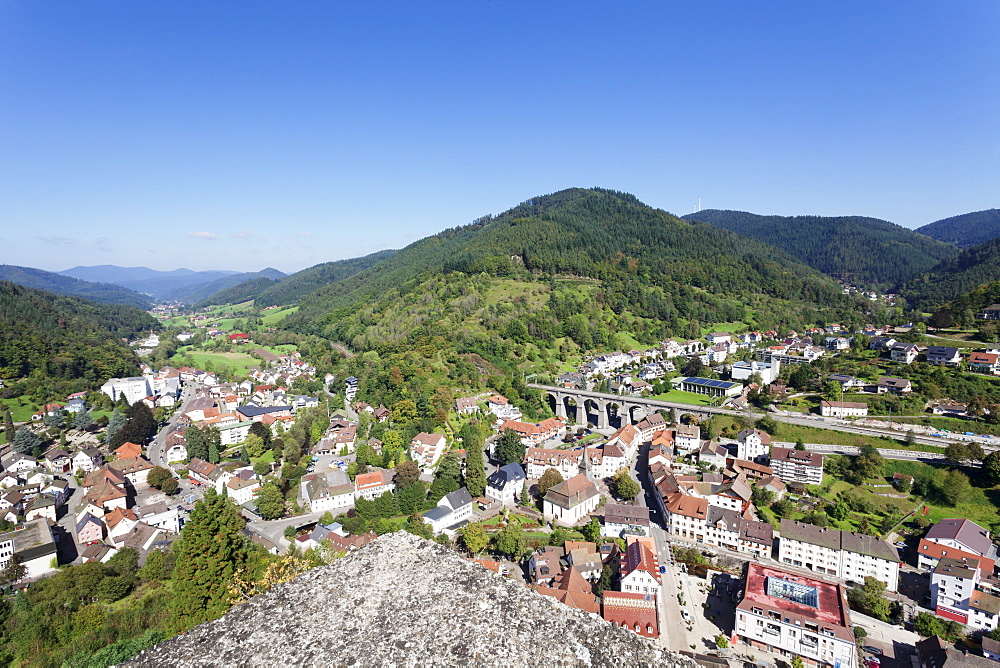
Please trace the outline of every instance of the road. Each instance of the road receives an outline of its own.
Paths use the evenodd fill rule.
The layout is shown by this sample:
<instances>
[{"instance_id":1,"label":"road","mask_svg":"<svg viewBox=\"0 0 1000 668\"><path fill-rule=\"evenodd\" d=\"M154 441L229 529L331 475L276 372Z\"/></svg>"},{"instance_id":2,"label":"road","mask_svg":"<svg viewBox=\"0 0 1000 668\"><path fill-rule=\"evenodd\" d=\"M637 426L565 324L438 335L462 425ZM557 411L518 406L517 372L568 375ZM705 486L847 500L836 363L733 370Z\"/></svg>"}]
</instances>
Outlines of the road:
<instances>
[{"instance_id":1,"label":"road","mask_svg":"<svg viewBox=\"0 0 1000 668\"><path fill-rule=\"evenodd\" d=\"M562 388L537 384L527 384L531 388L575 395L585 398L605 400L611 402L631 401L655 409L675 409L679 411L691 411L757 419L765 416L764 412L738 411L710 406L693 405L626 395L620 395ZM794 425L834 430L862 436L877 437L899 440L906 437L906 431L860 426L846 420L778 411L765 413L766 414L776 421ZM913 434L916 443L941 447L945 447L957 441L968 441L971 437L959 434L951 434L939 437L920 434ZM999 448L995 445L990 445L989 439L977 439L984 444L984 449L988 452Z\"/></svg>"},{"instance_id":2,"label":"road","mask_svg":"<svg viewBox=\"0 0 1000 668\"><path fill-rule=\"evenodd\" d=\"M150 444L147 449L147 457L149 461L155 465L163 466L167 465L163 453L165 441L168 435L173 432L180 417L184 415L188 404L195 396L200 385L195 383L185 384L181 397L181 405L168 420L166 425L159 431Z\"/></svg>"},{"instance_id":3,"label":"road","mask_svg":"<svg viewBox=\"0 0 1000 668\"><path fill-rule=\"evenodd\" d=\"M317 522L324 512L314 512L280 520L248 522L247 526L253 531L266 537L276 545L284 545L289 542L284 537L284 531L286 527L291 526L299 527L308 524Z\"/></svg>"},{"instance_id":4,"label":"road","mask_svg":"<svg viewBox=\"0 0 1000 668\"><path fill-rule=\"evenodd\" d=\"M943 453L931 453L912 450L902 450L881 448L877 451L886 459L916 461L931 463L947 460ZM810 443L805 443L806 451L829 454L856 455L860 454L860 448L855 446L848 446ZM793 443L774 442L774 444L783 447L795 447Z\"/></svg>"}]
</instances>

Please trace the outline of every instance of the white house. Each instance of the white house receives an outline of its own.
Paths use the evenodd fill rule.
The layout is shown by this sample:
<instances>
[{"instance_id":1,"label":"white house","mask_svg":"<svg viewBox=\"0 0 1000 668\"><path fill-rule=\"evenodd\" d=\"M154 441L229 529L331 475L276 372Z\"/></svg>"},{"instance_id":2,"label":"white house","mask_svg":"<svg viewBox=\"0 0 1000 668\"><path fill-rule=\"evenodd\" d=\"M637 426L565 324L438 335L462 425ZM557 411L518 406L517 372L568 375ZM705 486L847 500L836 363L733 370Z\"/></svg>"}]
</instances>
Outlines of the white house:
<instances>
[{"instance_id":1,"label":"white house","mask_svg":"<svg viewBox=\"0 0 1000 668\"><path fill-rule=\"evenodd\" d=\"M658 595L660 591L659 566L656 555L648 549L643 542L637 540L630 543L621 558L620 567L620 583L621 591L654 596Z\"/></svg>"},{"instance_id":2,"label":"white house","mask_svg":"<svg viewBox=\"0 0 1000 668\"><path fill-rule=\"evenodd\" d=\"M353 506L356 496L356 489L345 472L337 469L328 472L309 475L303 478L302 492L305 502L313 512L345 510Z\"/></svg>"},{"instance_id":3,"label":"white house","mask_svg":"<svg viewBox=\"0 0 1000 668\"><path fill-rule=\"evenodd\" d=\"M785 483L796 482L807 484L818 485L822 484L824 455L820 453L796 450L791 448L773 447L771 452L770 465L774 473Z\"/></svg>"},{"instance_id":4,"label":"white house","mask_svg":"<svg viewBox=\"0 0 1000 668\"><path fill-rule=\"evenodd\" d=\"M355 478L355 498L364 498L368 500L372 500L384 494L395 490L392 472L385 469L378 469L364 474L357 475Z\"/></svg>"},{"instance_id":5,"label":"white house","mask_svg":"<svg viewBox=\"0 0 1000 668\"><path fill-rule=\"evenodd\" d=\"M737 438L738 443L737 448L737 458L753 462L766 462L770 452L771 438L769 433L756 429L744 429L739 432Z\"/></svg>"},{"instance_id":6,"label":"white house","mask_svg":"<svg viewBox=\"0 0 1000 668\"><path fill-rule=\"evenodd\" d=\"M647 507L643 506L608 503L603 507L604 517L604 523L602 529L602 535L612 538L621 538L629 535L638 536L650 536L650 526L649 511Z\"/></svg>"},{"instance_id":7,"label":"white house","mask_svg":"<svg viewBox=\"0 0 1000 668\"><path fill-rule=\"evenodd\" d=\"M253 500L261 486L260 482L251 471L241 471L239 475L235 475L226 482L226 490L228 495L236 504L241 506L250 502Z\"/></svg>"},{"instance_id":8,"label":"white house","mask_svg":"<svg viewBox=\"0 0 1000 668\"><path fill-rule=\"evenodd\" d=\"M160 502L144 506L138 506L133 509L139 521L173 534L180 534L180 528L179 514L176 508L167 506L166 502Z\"/></svg>"},{"instance_id":9,"label":"white house","mask_svg":"<svg viewBox=\"0 0 1000 668\"><path fill-rule=\"evenodd\" d=\"M410 445L409 453L412 460L417 463L420 468L427 470L431 469L438 461L443 454L446 448L446 440L444 435L421 432L414 437Z\"/></svg>"},{"instance_id":10,"label":"white house","mask_svg":"<svg viewBox=\"0 0 1000 668\"><path fill-rule=\"evenodd\" d=\"M822 400L820 408L822 417L836 417L840 418L847 417L862 417L868 415L868 404L863 402L855 402L833 401Z\"/></svg>"},{"instance_id":11,"label":"white house","mask_svg":"<svg viewBox=\"0 0 1000 668\"><path fill-rule=\"evenodd\" d=\"M486 498L501 504L510 506L514 504L515 498L519 496L526 480L526 476L522 467L515 463L501 466L487 478L487 485L485 491Z\"/></svg>"},{"instance_id":12,"label":"white house","mask_svg":"<svg viewBox=\"0 0 1000 668\"><path fill-rule=\"evenodd\" d=\"M455 531L470 520L473 515L473 500L466 487L461 488L444 496L435 508L425 512L422 517L431 527L435 534L444 533L452 537L455 535Z\"/></svg>"},{"instance_id":13,"label":"white house","mask_svg":"<svg viewBox=\"0 0 1000 668\"><path fill-rule=\"evenodd\" d=\"M22 528L12 531L0 534L0 570L6 567L14 555L18 556L26 570L26 578L36 578L56 570L51 564L56 557L56 544L50 528L49 522L42 518L25 522Z\"/></svg>"},{"instance_id":14,"label":"white house","mask_svg":"<svg viewBox=\"0 0 1000 668\"><path fill-rule=\"evenodd\" d=\"M90 445L85 445L76 453L72 456L72 468L74 472L82 470L87 474L99 468L103 463L103 455L98 449Z\"/></svg>"},{"instance_id":15,"label":"white house","mask_svg":"<svg viewBox=\"0 0 1000 668\"><path fill-rule=\"evenodd\" d=\"M587 479L585 475L579 474L549 489L543 501L543 513L545 517L567 526L572 526L576 524L596 508L600 501L600 493L595 483Z\"/></svg>"},{"instance_id":16,"label":"white house","mask_svg":"<svg viewBox=\"0 0 1000 668\"><path fill-rule=\"evenodd\" d=\"M997 628L1000 611L1000 599L981 588L983 578L991 574L982 572L980 561L976 559L941 558L932 573L930 582L931 604L937 616L958 622L971 628L988 632Z\"/></svg>"}]
</instances>

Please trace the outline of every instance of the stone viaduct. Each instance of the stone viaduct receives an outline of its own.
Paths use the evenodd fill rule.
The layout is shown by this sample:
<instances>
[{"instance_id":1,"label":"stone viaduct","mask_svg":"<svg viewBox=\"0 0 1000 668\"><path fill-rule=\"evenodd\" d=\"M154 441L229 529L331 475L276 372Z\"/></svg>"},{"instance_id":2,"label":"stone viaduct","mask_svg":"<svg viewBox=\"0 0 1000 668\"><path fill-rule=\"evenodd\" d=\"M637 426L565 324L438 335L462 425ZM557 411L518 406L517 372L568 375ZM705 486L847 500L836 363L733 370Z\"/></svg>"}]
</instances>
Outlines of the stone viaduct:
<instances>
[{"instance_id":1,"label":"stone viaduct","mask_svg":"<svg viewBox=\"0 0 1000 668\"><path fill-rule=\"evenodd\" d=\"M758 417L755 414L708 406L699 406L628 395L619 395L553 386L534 384L528 384L529 387L542 391L556 415L565 419L574 418L576 423L586 424L591 416L597 416L594 422L598 429L610 429L613 414L619 418L621 426L641 421L643 417L659 410L675 409L678 420L684 415L690 415L700 420L706 419L716 414Z\"/></svg>"}]
</instances>

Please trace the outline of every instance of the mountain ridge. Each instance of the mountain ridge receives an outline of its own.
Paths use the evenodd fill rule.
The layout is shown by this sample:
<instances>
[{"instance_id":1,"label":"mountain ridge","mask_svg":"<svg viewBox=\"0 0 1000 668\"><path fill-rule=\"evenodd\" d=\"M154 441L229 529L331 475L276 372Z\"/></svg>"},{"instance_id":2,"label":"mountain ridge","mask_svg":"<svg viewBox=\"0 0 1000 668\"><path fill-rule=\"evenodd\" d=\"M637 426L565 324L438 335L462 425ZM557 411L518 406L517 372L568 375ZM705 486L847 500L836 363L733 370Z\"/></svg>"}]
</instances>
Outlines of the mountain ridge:
<instances>
[{"instance_id":1,"label":"mountain ridge","mask_svg":"<svg viewBox=\"0 0 1000 668\"><path fill-rule=\"evenodd\" d=\"M0 280L6 280L27 287L58 294L88 299L99 303L128 305L145 310L149 308L151 304L149 297L119 285L108 283L93 282L35 268L15 265L0 265Z\"/></svg>"},{"instance_id":2,"label":"mountain ridge","mask_svg":"<svg viewBox=\"0 0 1000 668\"><path fill-rule=\"evenodd\" d=\"M431 332L463 341L482 355L499 349L480 337L478 325L462 321L472 313L480 313L490 336L508 338L527 346L533 336L540 346L558 346L560 338L572 330L573 340L586 349L593 340L602 345L618 329L642 330L645 340L675 336L700 337L701 323L751 321L758 328L815 321L820 316L847 320L850 313L869 309L844 296L836 281L769 245L705 223L685 221L644 204L632 195L600 188L574 188L528 200L497 216L485 216L468 225L446 229L403 248L391 259L306 295L281 326L303 334L325 336L361 350L393 344ZM512 306L489 306L502 279L518 280L526 302L513 305L518 322L507 323ZM564 280L589 282L586 300L578 288L563 289ZM392 327L377 324L387 311L404 317ZM540 293L524 286L548 281L550 286Z\"/></svg>"},{"instance_id":3,"label":"mountain ridge","mask_svg":"<svg viewBox=\"0 0 1000 668\"><path fill-rule=\"evenodd\" d=\"M850 281L891 287L910 279L929 269L939 262L955 256L959 252L955 247L891 222L862 216L843 216L835 217L762 215L739 211L709 209L682 216L684 220L697 220L757 239L781 249L797 259L826 274Z\"/></svg>"},{"instance_id":4,"label":"mountain ridge","mask_svg":"<svg viewBox=\"0 0 1000 668\"><path fill-rule=\"evenodd\" d=\"M928 271L913 279L902 286L900 292L915 308L927 310L957 299L983 285L1000 280L1000 237L963 250L955 257L937 264Z\"/></svg>"},{"instance_id":5,"label":"mountain ridge","mask_svg":"<svg viewBox=\"0 0 1000 668\"><path fill-rule=\"evenodd\" d=\"M939 220L916 229L917 232L948 243L952 243L962 249L967 249L991 240L1000 236L1000 209L990 209L981 211L962 214Z\"/></svg>"}]
</instances>

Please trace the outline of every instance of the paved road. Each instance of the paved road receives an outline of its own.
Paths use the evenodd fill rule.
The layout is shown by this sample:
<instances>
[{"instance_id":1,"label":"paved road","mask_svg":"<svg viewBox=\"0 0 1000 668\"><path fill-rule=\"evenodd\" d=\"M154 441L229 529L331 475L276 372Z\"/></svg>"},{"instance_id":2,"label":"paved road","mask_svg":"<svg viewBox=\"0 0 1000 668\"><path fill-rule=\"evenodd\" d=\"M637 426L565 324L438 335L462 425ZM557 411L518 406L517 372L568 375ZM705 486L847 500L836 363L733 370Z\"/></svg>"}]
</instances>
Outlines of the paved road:
<instances>
[{"instance_id":1,"label":"paved road","mask_svg":"<svg viewBox=\"0 0 1000 668\"><path fill-rule=\"evenodd\" d=\"M167 437L176 427L177 421L186 411L187 406L190 401L195 398L197 390L200 386L199 384L191 383L185 385L181 396L181 405L169 419L167 423L157 434L147 449L148 460L155 465L162 466L167 466L163 453L165 441Z\"/></svg>"},{"instance_id":2,"label":"paved road","mask_svg":"<svg viewBox=\"0 0 1000 668\"><path fill-rule=\"evenodd\" d=\"M886 459L932 462L937 462L947 459L943 453L931 453L912 450L902 450L879 448L878 452ZM807 451L827 454L860 455L860 448L855 446L848 446L810 443L805 443ZM792 443L775 442L775 444L784 447L795 447Z\"/></svg>"},{"instance_id":3,"label":"paved road","mask_svg":"<svg viewBox=\"0 0 1000 668\"><path fill-rule=\"evenodd\" d=\"M537 384L528 384L532 388L557 392L574 394L578 396L614 402L628 401L643 404L655 409L664 408L742 417L758 418L763 417L765 413L750 411L738 411L710 406L699 406L626 395L620 395L562 388ZM874 436L898 440L905 437L906 433L901 430L859 426L849 421L833 418L825 418L814 415L805 415L776 410L766 413L774 420L795 425L828 429L864 436ZM914 434L915 441L921 444L945 447L957 441L966 441L971 438L960 434L951 434L939 437ZM988 439L979 439L984 445L984 450L989 451L999 449L996 445L991 446Z\"/></svg>"},{"instance_id":4,"label":"paved road","mask_svg":"<svg viewBox=\"0 0 1000 668\"><path fill-rule=\"evenodd\" d=\"M313 512L307 514L278 520L249 522L248 527L252 530L266 537L276 545L283 546L288 545L289 541L284 538L284 529L289 526L294 526L298 527L303 525L317 522L324 512Z\"/></svg>"}]
</instances>

